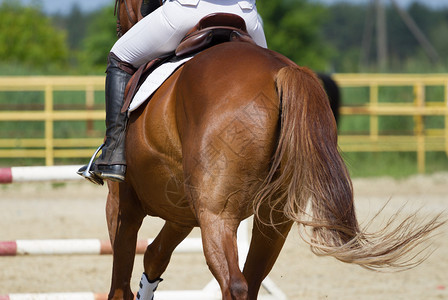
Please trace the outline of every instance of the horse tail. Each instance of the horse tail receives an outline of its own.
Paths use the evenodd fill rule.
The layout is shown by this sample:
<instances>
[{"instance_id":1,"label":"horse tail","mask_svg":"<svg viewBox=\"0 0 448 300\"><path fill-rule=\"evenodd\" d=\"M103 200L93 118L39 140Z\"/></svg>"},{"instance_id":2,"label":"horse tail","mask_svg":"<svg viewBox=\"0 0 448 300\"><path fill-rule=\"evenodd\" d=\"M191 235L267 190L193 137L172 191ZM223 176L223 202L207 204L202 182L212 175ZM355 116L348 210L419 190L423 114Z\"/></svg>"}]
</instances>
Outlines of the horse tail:
<instances>
[{"instance_id":1,"label":"horse tail","mask_svg":"<svg viewBox=\"0 0 448 300\"><path fill-rule=\"evenodd\" d=\"M376 233L367 233L359 225L356 217L353 199L353 186L346 166L338 150L336 123L331 111L327 97L316 76L309 69L296 66L287 66L279 70L275 80L280 103L280 129L277 145L269 172L255 199L255 214L261 221L275 226L274 212L282 211L286 218L299 224L301 237L310 245L313 252L318 255L332 256L343 262L354 263L369 269L378 269L391 267L406 268L413 267L425 259L424 252L410 253L411 250L426 241L432 231L443 224L438 216L424 223L419 221L414 213L396 226L392 226L393 217L384 228ZM271 209L271 218L267 220L261 217L260 208L268 204Z\"/></svg>"}]
</instances>

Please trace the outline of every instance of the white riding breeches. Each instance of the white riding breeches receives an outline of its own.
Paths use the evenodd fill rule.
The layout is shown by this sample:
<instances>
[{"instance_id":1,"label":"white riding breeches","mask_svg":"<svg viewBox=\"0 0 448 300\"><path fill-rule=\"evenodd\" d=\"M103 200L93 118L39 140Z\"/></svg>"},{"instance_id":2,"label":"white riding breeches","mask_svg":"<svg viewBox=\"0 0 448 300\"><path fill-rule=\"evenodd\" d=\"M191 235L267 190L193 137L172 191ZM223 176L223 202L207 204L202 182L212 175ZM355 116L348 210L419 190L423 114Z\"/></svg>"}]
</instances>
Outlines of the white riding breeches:
<instances>
[{"instance_id":1,"label":"white riding breeches","mask_svg":"<svg viewBox=\"0 0 448 300\"><path fill-rule=\"evenodd\" d=\"M261 19L257 12L255 4L255 0L167 0L164 4L141 20L136 24L117 41L111 50L118 58L137 67L147 62L164 54L174 51L182 39L188 32L192 28L206 15L219 12L228 13L232 13L240 16L245 20L248 32L258 45L266 48L267 46Z\"/></svg>"}]
</instances>

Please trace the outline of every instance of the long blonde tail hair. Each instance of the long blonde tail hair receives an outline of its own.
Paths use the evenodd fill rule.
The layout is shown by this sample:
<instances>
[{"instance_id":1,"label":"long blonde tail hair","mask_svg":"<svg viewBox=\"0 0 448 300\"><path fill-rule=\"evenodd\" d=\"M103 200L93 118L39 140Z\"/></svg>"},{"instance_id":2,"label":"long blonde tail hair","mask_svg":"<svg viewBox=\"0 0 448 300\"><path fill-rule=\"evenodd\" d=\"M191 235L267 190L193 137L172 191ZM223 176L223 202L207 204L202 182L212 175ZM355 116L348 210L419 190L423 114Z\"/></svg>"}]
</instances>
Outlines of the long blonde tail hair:
<instances>
[{"instance_id":1,"label":"long blonde tail hair","mask_svg":"<svg viewBox=\"0 0 448 300\"><path fill-rule=\"evenodd\" d=\"M427 239L431 233L445 222L440 220L440 215L424 223L418 221L415 213L407 217L397 225L393 227L394 217L389 221L384 228L376 233L367 234L358 226L353 199L353 188L349 173L338 150L336 125L325 93L314 73L306 68L295 66L287 66L279 70L276 77L276 85L281 104L280 129L278 144L269 173L255 200L255 215L260 218L258 212L261 206L269 204L272 210L281 210L288 219L296 222L307 230L301 230L301 237L309 244L314 254L332 256L344 262L357 264L369 269L394 268L407 268L417 265L425 258L425 254L416 257L412 250ZM267 221L275 223L272 219Z\"/></svg>"}]
</instances>

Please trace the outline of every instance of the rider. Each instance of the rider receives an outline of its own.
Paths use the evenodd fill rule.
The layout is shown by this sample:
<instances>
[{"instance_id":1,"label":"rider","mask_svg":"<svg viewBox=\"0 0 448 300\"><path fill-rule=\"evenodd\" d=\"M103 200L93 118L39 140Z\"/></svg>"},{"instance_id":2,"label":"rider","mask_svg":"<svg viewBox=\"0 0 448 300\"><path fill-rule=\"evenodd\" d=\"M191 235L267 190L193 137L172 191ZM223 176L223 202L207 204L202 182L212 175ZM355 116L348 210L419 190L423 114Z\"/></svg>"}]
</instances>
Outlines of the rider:
<instances>
[{"instance_id":1,"label":"rider","mask_svg":"<svg viewBox=\"0 0 448 300\"><path fill-rule=\"evenodd\" d=\"M267 47L261 19L257 12L254 0L165 0L164 4L145 17L136 24L119 39L112 48L108 56L108 65L106 71L106 82L105 86L106 98L106 138L101 155L95 162L92 168L93 173L100 178L116 181L124 181L126 168L124 139L127 120L127 114L120 111L123 104L125 88L135 69L151 60L174 51L184 36L206 15L219 12L237 14L245 20L248 32L258 46ZM84 166L77 172L81 174L88 166Z\"/></svg>"}]
</instances>

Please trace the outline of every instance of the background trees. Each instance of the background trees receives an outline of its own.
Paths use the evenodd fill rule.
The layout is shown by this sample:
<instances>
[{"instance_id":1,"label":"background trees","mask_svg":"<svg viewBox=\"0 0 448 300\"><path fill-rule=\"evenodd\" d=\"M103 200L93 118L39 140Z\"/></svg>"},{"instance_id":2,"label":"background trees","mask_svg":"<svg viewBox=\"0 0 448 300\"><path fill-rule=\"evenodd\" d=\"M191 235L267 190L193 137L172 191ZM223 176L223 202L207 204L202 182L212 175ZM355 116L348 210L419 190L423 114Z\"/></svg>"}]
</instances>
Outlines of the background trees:
<instances>
[{"instance_id":1,"label":"background trees","mask_svg":"<svg viewBox=\"0 0 448 300\"><path fill-rule=\"evenodd\" d=\"M307 65L315 69L325 70L329 67L328 62L334 48L327 42L323 34L322 27L328 17L329 10L320 4L313 4L307 0L257 0L258 10L263 19L265 32L268 43L268 47L285 55L297 63L303 65Z\"/></svg>"},{"instance_id":2,"label":"background trees","mask_svg":"<svg viewBox=\"0 0 448 300\"><path fill-rule=\"evenodd\" d=\"M0 74L48 74L52 73L73 74L99 74L104 72L107 54L116 39L116 28L112 5L91 13L84 13L75 5L68 15L45 15L39 5L35 4L25 7L15 0L2 0L0 8ZM376 34L374 26L370 32L366 30L367 20L372 17L372 10L367 4L359 5L340 3L326 6L311 0L258 0L258 9L262 16L269 47L287 56L299 64L308 66L318 71L335 72L378 72L376 57ZM388 63L385 72L446 72L448 65L448 8L436 10L415 2L407 10L439 54L440 60L435 63L429 59L418 42L405 25L392 5L386 6L387 26ZM362 43L368 33L372 36L370 46L362 48ZM366 64L360 64L362 58Z\"/></svg>"},{"instance_id":3,"label":"background trees","mask_svg":"<svg viewBox=\"0 0 448 300\"><path fill-rule=\"evenodd\" d=\"M87 30L83 40L79 44L80 52L78 56L79 66L84 72L89 73L101 72L104 73L107 60L107 55L115 42L117 38L116 29L116 19L114 15L114 10L113 5L102 9L89 15L90 22L88 24Z\"/></svg>"},{"instance_id":4,"label":"background trees","mask_svg":"<svg viewBox=\"0 0 448 300\"><path fill-rule=\"evenodd\" d=\"M53 27L50 17L44 15L38 6L33 6L23 7L16 0L0 2L0 63L1 61L0 73L14 73L32 69L42 72L53 72L67 65L68 61L69 50L66 39L66 31Z\"/></svg>"}]
</instances>

